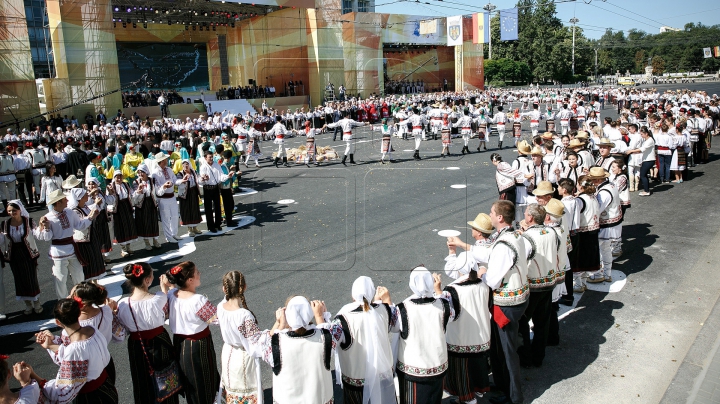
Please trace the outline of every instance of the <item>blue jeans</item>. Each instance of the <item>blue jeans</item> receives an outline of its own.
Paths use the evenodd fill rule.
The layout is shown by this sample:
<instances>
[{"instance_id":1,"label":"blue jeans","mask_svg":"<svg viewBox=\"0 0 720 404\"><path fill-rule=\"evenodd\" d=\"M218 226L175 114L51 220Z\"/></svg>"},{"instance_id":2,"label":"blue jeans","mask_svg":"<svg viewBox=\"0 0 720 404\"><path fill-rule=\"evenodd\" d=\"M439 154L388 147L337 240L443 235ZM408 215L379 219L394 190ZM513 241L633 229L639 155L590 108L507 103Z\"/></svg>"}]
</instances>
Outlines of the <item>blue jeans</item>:
<instances>
[{"instance_id":1,"label":"blue jeans","mask_svg":"<svg viewBox=\"0 0 720 404\"><path fill-rule=\"evenodd\" d=\"M650 170L654 167L655 163L654 161L644 161L641 166L640 171L640 177L642 185L644 192L649 192L649 180L647 176Z\"/></svg>"},{"instance_id":2,"label":"blue jeans","mask_svg":"<svg viewBox=\"0 0 720 404\"><path fill-rule=\"evenodd\" d=\"M670 170L672 155L658 155L659 159L659 176L661 180L670 181Z\"/></svg>"}]
</instances>

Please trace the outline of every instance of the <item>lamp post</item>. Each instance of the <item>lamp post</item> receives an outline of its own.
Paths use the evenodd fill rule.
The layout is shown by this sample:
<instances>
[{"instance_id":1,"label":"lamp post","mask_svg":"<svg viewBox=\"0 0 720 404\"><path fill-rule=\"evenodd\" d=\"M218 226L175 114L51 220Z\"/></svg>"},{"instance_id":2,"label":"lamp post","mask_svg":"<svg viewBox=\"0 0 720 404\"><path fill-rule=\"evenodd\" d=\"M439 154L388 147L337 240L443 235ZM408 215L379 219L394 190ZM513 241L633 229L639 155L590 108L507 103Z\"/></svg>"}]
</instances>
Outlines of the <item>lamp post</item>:
<instances>
[{"instance_id":1,"label":"lamp post","mask_svg":"<svg viewBox=\"0 0 720 404\"><path fill-rule=\"evenodd\" d=\"M569 22L573 24L572 50L572 74L574 80L575 72L575 27L576 25L579 21L580 20L574 17Z\"/></svg>"},{"instance_id":2,"label":"lamp post","mask_svg":"<svg viewBox=\"0 0 720 404\"><path fill-rule=\"evenodd\" d=\"M488 60L492 59L491 58L492 52L492 33L491 26L489 30L488 29L489 34L489 38L488 39L489 43L489 47ZM491 3L489 3L482 8L487 11L488 11L489 14L493 14L492 13L497 7ZM489 24L491 18L488 19L488 20Z\"/></svg>"}]
</instances>

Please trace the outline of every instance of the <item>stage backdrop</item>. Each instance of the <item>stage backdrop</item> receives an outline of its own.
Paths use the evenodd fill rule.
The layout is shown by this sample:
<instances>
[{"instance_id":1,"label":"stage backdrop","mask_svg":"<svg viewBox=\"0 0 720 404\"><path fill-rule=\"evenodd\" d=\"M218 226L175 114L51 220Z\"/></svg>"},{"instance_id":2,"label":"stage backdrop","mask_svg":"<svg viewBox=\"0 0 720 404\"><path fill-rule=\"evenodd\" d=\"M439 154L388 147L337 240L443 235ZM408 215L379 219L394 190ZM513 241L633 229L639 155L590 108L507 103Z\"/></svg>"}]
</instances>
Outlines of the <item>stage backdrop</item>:
<instances>
[{"instance_id":1,"label":"stage backdrop","mask_svg":"<svg viewBox=\"0 0 720 404\"><path fill-rule=\"evenodd\" d=\"M207 88L209 84L207 51L205 43L153 43L117 42L118 64L121 82L125 84L140 79L146 72L152 84L148 83L148 87L163 88L183 88L202 87ZM145 82L140 85L145 86Z\"/></svg>"}]
</instances>

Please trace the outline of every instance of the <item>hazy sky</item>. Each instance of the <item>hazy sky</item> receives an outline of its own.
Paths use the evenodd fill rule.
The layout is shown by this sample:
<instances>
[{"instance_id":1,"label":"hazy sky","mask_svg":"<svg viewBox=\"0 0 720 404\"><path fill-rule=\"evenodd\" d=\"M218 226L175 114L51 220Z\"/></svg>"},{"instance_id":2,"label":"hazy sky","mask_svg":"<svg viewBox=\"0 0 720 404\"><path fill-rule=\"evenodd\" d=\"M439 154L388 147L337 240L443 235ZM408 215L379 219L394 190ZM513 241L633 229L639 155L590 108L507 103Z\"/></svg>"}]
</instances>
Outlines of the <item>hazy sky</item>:
<instances>
[{"instance_id":1,"label":"hazy sky","mask_svg":"<svg viewBox=\"0 0 720 404\"><path fill-rule=\"evenodd\" d=\"M583 28L587 37L597 39L609 28L626 31L633 28L654 34L658 33L661 26L681 28L688 22L700 22L706 25L720 24L720 2L695 0L605 0L578 0L561 3L557 0L557 15L567 26L573 15L581 21L577 24ZM487 0L376 0L376 12L436 16L444 16L466 14L481 11ZM517 0L493 0L492 3L499 9L513 8Z\"/></svg>"}]
</instances>

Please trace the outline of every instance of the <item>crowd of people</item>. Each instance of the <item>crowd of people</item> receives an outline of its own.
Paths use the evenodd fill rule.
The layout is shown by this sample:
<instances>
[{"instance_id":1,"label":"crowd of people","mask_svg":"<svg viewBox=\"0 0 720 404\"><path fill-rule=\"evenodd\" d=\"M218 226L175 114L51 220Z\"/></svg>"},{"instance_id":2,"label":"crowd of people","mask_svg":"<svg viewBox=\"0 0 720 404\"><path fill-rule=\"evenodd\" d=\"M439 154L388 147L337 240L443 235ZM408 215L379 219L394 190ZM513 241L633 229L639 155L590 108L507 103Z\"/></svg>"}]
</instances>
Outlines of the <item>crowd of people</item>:
<instances>
[{"instance_id":1,"label":"crowd of people","mask_svg":"<svg viewBox=\"0 0 720 404\"><path fill-rule=\"evenodd\" d=\"M191 403L212 403L221 385L228 402L262 402L261 361L273 369L273 400L279 403L332 403L331 351L335 352L336 381L342 385L345 402L439 403L444 391L469 404L490 389L489 373L498 393L490 401L523 403L520 367L541 367L547 346L559 343L557 313L560 304L568 305L592 283L613 282L612 261L622 254L622 224L633 192L650 196L652 181L681 183L689 178L688 169L708 161L707 151L718 130L718 98L699 92L610 91L583 89L566 93L482 92L430 94L330 103L311 112L281 113L266 109L262 115L217 113L192 120L116 118L109 124L38 128L18 134L9 129L0 148L0 193L7 217L0 225L1 256L14 275L16 297L26 303L25 315L42 312L37 270L40 253L35 240L51 242L49 253L57 298L53 314L62 331L59 337L43 330L35 339L60 367L56 378L48 381L37 375L30 364L20 361L11 368L7 356L0 359L0 395L26 401L117 403L115 368L106 344L127 339L135 402L177 401L180 393ZM479 141L478 151L486 150L491 124L498 133L501 149L506 127L512 125L518 157L508 163L496 152L489 156L495 166L499 200L469 223L473 244L450 236L444 272L455 280L443 289L441 277L420 266L410 272L410 297L395 305L385 287L376 287L369 277L359 277L351 287L353 300L332 317L323 303L292 295L276 313L276 323L263 332L246 301L247 282L240 271L227 272L221 281L226 298L216 306L200 293L200 270L191 262L182 262L160 277L160 292L149 292L155 271L146 263L127 264L122 270L133 293L114 303L96 280L106 275L107 254L118 245L123 257L133 254L130 244L141 237L147 250L160 247L160 237L177 244L180 225L192 236L200 233L200 202L202 198L209 232L232 225L233 193L238 187L239 165L260 157L259 142L271 139L277 148L274 165L287 164L284 139L292 134L306 137L308 148L327 129L336 129L347 146L342 163L354 163L353 129L374 119L368 108L382 121L381 162L392 158L392 136L416 139L416 160L422 140L441 137L442 155L449 155L454 131L463 139L462 154L469 154L471 138ZM618 118L604 117L600 98L620 104ZM211 336L211 325L219 325L224 345L218 357ZM25 207L46 205L49 211L36 224ZM6 383L12 373L24 387L19 394L10 392ZM531 130L524 135L520 124L527 119ZM266 120L262 131L255 129L262 118ZM172 339L163 325L168 318Z\"/></svg>"},{"instance_id":2,"label":"crowd of people","mask_svg":"<svg viewBox=\"0 0 720 404\"><path fill-rule=\"evenodd\" d=\"M128 91L122 92L122 99L124 108L140 107L144 107L162 104L164 101L167 105L176 104L182 104L186 102L183 97L173 90L166 91L158 90L150 90L148 91Z\"/></svg>"}]
</instances>

